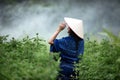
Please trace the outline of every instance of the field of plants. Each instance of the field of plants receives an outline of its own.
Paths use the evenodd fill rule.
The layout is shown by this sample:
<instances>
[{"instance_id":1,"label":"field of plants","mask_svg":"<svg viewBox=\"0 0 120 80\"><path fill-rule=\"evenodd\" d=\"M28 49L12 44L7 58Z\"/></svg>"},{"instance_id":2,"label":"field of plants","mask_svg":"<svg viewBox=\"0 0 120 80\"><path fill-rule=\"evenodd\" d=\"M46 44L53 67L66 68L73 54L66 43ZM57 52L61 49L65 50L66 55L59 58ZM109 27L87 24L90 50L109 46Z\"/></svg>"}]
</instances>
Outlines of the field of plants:
<instances>
[{"instance_id":1,"label":"field of plants","mask_svg":"<svg viewBox=\"0 0 120 80\"><path fill-rule=\"evenodd\" d=\"M0 36L0 80L55 80L56 77L58 73L59 67L59 57L57 61L53 60L54 56L58 57L60 55L58 54L50 54L49 51L49 46L46 41L40 38L38 34L36 34L36 37L31 38L28 36L27 36L22 39L18 40L14 38L13 38L10 40L6 39L9 37L7 36ZM109 33L106 29L105 31L108 36L108 38L104 39L99 42L96 40L91 40L90 38L86 38L85 41L85 50L82 59L78 65L79 67L76 69L79 70L79 74L80 72L79 79L82 80L120 80L120 38L118 35L117 37L110 32Z\"/></svg>"}]
</instances>

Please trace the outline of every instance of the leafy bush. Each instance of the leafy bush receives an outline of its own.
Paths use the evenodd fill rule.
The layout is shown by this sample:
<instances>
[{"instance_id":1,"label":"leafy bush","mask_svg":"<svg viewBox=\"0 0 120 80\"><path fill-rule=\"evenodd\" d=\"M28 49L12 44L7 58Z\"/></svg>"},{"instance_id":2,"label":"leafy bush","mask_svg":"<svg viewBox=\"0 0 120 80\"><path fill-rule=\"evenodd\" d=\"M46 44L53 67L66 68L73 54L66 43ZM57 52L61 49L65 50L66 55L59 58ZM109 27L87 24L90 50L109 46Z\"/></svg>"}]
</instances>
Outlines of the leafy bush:
<instances>
[{"instance_id":1,"label":"leafy bush","mask_svg":"<svg viewBox=\"0 0 120 80\"><path fill-rule=\"evenodd\" d=\"M38 37L38 34L36 34L36 37L30 38L29 37L29 36L26 37L21 40L17 40L13 38L9 41L7 39L8 36L0 36L0 80L55 80L56 77L59 69L58 67L59 63L59 59L58 61L54 61L53 57L56 56L55 58L58 58L59 54L51 54L50 56L49 51L48 44L43 40ZM79 79L82 80L119 80L120 78L120 44L120 38L114 35L106 30L105 33L107 33L109 37L108 39L104 39L100 42L99 42L96 40L85 39L85 49L84 54L81 61L80 62L77 66L76 70L79 70L80 76L79 74Z\"/></svg>"},{"instance_id":2,"label":"leafy bush","mask_svg":"<svg viewBox=\"0 0 120 80\"><path fill-rule=\"evenodd\" d=\"M106 39L103 39L99 44L98 42L94 40L94 41L89 40L89 39L85 41L85 52L82 60L80 64L79 63L80 77L79 75L80 80L119 80L120 78L120 44L119 46L120 42L120 38L116 36L112 33L104 29L104 31L108 36L110 38Z\"/></svg>"},{"instance_id":3,"label":"leafy bush","mask_svg":"<svg viewBox=\"0 0 120 80\"><path fill-rule=\"evenodd\" d=\"M47 46L48 46L45 41L39 38L38 35L37 36L33 38L29 38L29 36L26 37L21 40L20 41L13 38L9 42L5 41L7 40L7 36L1 36L0 39L1 44L0 45L0 80L54 80L57 74L58 66L59 62L55 62L52 55L50 55Z\"/></svg>"},{"instance_id":4,"label":"leafy bush","mask_svg":"<svg viewBox=\"0 0 120 80\"><path fill-rule=\"evenodd\" d=\"M120 46L112 45L108 42L110 41L104 40L100 43L95 42L97 41L86 41L85 48L85 52L82 60L80 64L79 63L80 67L79 66L80 73L80 80L119 80L120 78L120 53L119 55L120 50Z\"/></svg>"}]
</instances>

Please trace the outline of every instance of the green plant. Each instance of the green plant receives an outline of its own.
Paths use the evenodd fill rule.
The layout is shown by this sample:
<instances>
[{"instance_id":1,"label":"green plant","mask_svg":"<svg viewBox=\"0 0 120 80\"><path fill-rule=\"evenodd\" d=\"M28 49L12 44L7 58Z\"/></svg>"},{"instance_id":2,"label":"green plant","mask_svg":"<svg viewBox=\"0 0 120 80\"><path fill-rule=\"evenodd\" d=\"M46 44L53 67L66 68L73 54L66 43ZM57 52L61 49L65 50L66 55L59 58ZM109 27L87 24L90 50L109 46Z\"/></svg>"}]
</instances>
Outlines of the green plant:
<instances>
[{"instance_id":1,"label":"green plant","mask_svg":"<svg viewBox=\"0 0 120 80\"><path fill-rule=\"evenodd\" d=\"M79 75L80 80L119 80L120 78L120 53L119 55L120 50L120 46L118 44L120 43L119 38L112 33L113 32L108 32L107 30L103 30L109 35L109 38L108 39L104 39L99 43L96 41L85 40L85 50L84 54L83 59L80 63L79 65L80 65L79 69L80 73L80 77Z\"/></svg>"},{"instance_id":2,"label":"green plant","mask_svg":"<svg viewBox=\"0 0 120 80\"><path fill-rule=\"evenodd\" d=\"M48 46L45 41L46 40L43 40L38 37L39 36L37 33L36 37L32 38L29 38L29 36L27 36L21 40L17 40L14 38L13 37L10 41L6 42L2 38L2 43L0 47L0 79L5 80L54 80L57 75L58 66L59 62L54 61L53 56L49 54L49 52L47 46Z\"/></svg>"},{"instance_id":3,"label":"green plant","mask_svg":"<svg viewBox=\"0 0 120 80\"><path fill-rule=\"evenodd\" d=\"M55 80L56 76L58 75L59 65L59 59L60 61L59 54L57 53L49 54L49 46L46 42L46 41L40 38L39 37L38 33L37 32L36 37L31 38L28 36L27 36L20 40L13 38L11 40L7 40L7 37L9 36L0 36L0 80ZM75 69L80 72L78 73L80 74L77 78L79 77L80 80L119 80L120 78L120 53L119 55L120 50L120 46L118 45L120 42L119 40L120 38L114 35L113 33L105 31L106 33L110 35L107 39L103 39L100 43L96 40L89 39L85 39L85 47L84 54L82 57L82 59L79 64L76 64L77 68Z\"/></svg>"}]
</instances>

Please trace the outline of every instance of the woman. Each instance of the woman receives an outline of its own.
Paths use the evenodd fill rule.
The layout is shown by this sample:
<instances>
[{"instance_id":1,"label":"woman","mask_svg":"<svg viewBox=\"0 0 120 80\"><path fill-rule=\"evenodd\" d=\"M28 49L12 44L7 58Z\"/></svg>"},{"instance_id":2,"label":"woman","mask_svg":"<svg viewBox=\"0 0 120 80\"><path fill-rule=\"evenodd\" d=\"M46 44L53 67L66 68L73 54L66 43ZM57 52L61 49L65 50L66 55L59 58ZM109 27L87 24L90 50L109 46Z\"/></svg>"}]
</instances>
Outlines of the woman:
<instances>
[{"instance_id":1,"label":"woman","mask_svg":"<svg viewBox=\"0 0 120 80\"><path fill-rule=\"evenodd\" d=\"M61 69L59 73L58 80L69 80L74 77L74 80L77 75L78 77L78 74L76 74L75 67L75 65L74 64L79 62L80 58L79 59L79 55L83 55L84 49L83 31L83 29L82 20L75 19L73 18L68 18L66 17L64 18L65 22L61 23L58 28L55 32L50 38L49 41L48 41L51 46L50 47L50 51L53 52L60 52L60 58L61 56L60 65L60 69ZM67 28L69 36L65 37L64 37L61 39L56 39L57 35L63 30L64 30L65 26L68 26L68 28Z\"/></svg>"}]
</instances>

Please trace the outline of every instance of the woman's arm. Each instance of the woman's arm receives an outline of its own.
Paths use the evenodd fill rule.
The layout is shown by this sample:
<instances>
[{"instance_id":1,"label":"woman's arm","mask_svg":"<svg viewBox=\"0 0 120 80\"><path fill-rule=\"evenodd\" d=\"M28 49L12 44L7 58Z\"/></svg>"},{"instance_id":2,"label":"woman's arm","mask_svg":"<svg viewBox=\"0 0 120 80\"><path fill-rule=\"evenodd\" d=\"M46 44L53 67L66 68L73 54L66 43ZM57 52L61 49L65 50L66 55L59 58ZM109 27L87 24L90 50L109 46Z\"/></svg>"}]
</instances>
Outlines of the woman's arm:
<instances>
[{"instance_id":1,"label":"woman's arm","mask_svg":"<svg viewBox=\"0 0 120 80\"><path fill-rule=\"evenodd\" d=\"M61 23L60 23L59 27L57 29L54 33L50 38L48 41L49 44L54 44L53 40L54 41L55 38L56 40L57 35L65 28L66 24L67 23L63 22Z\"/></svg>"}]
</instances>

